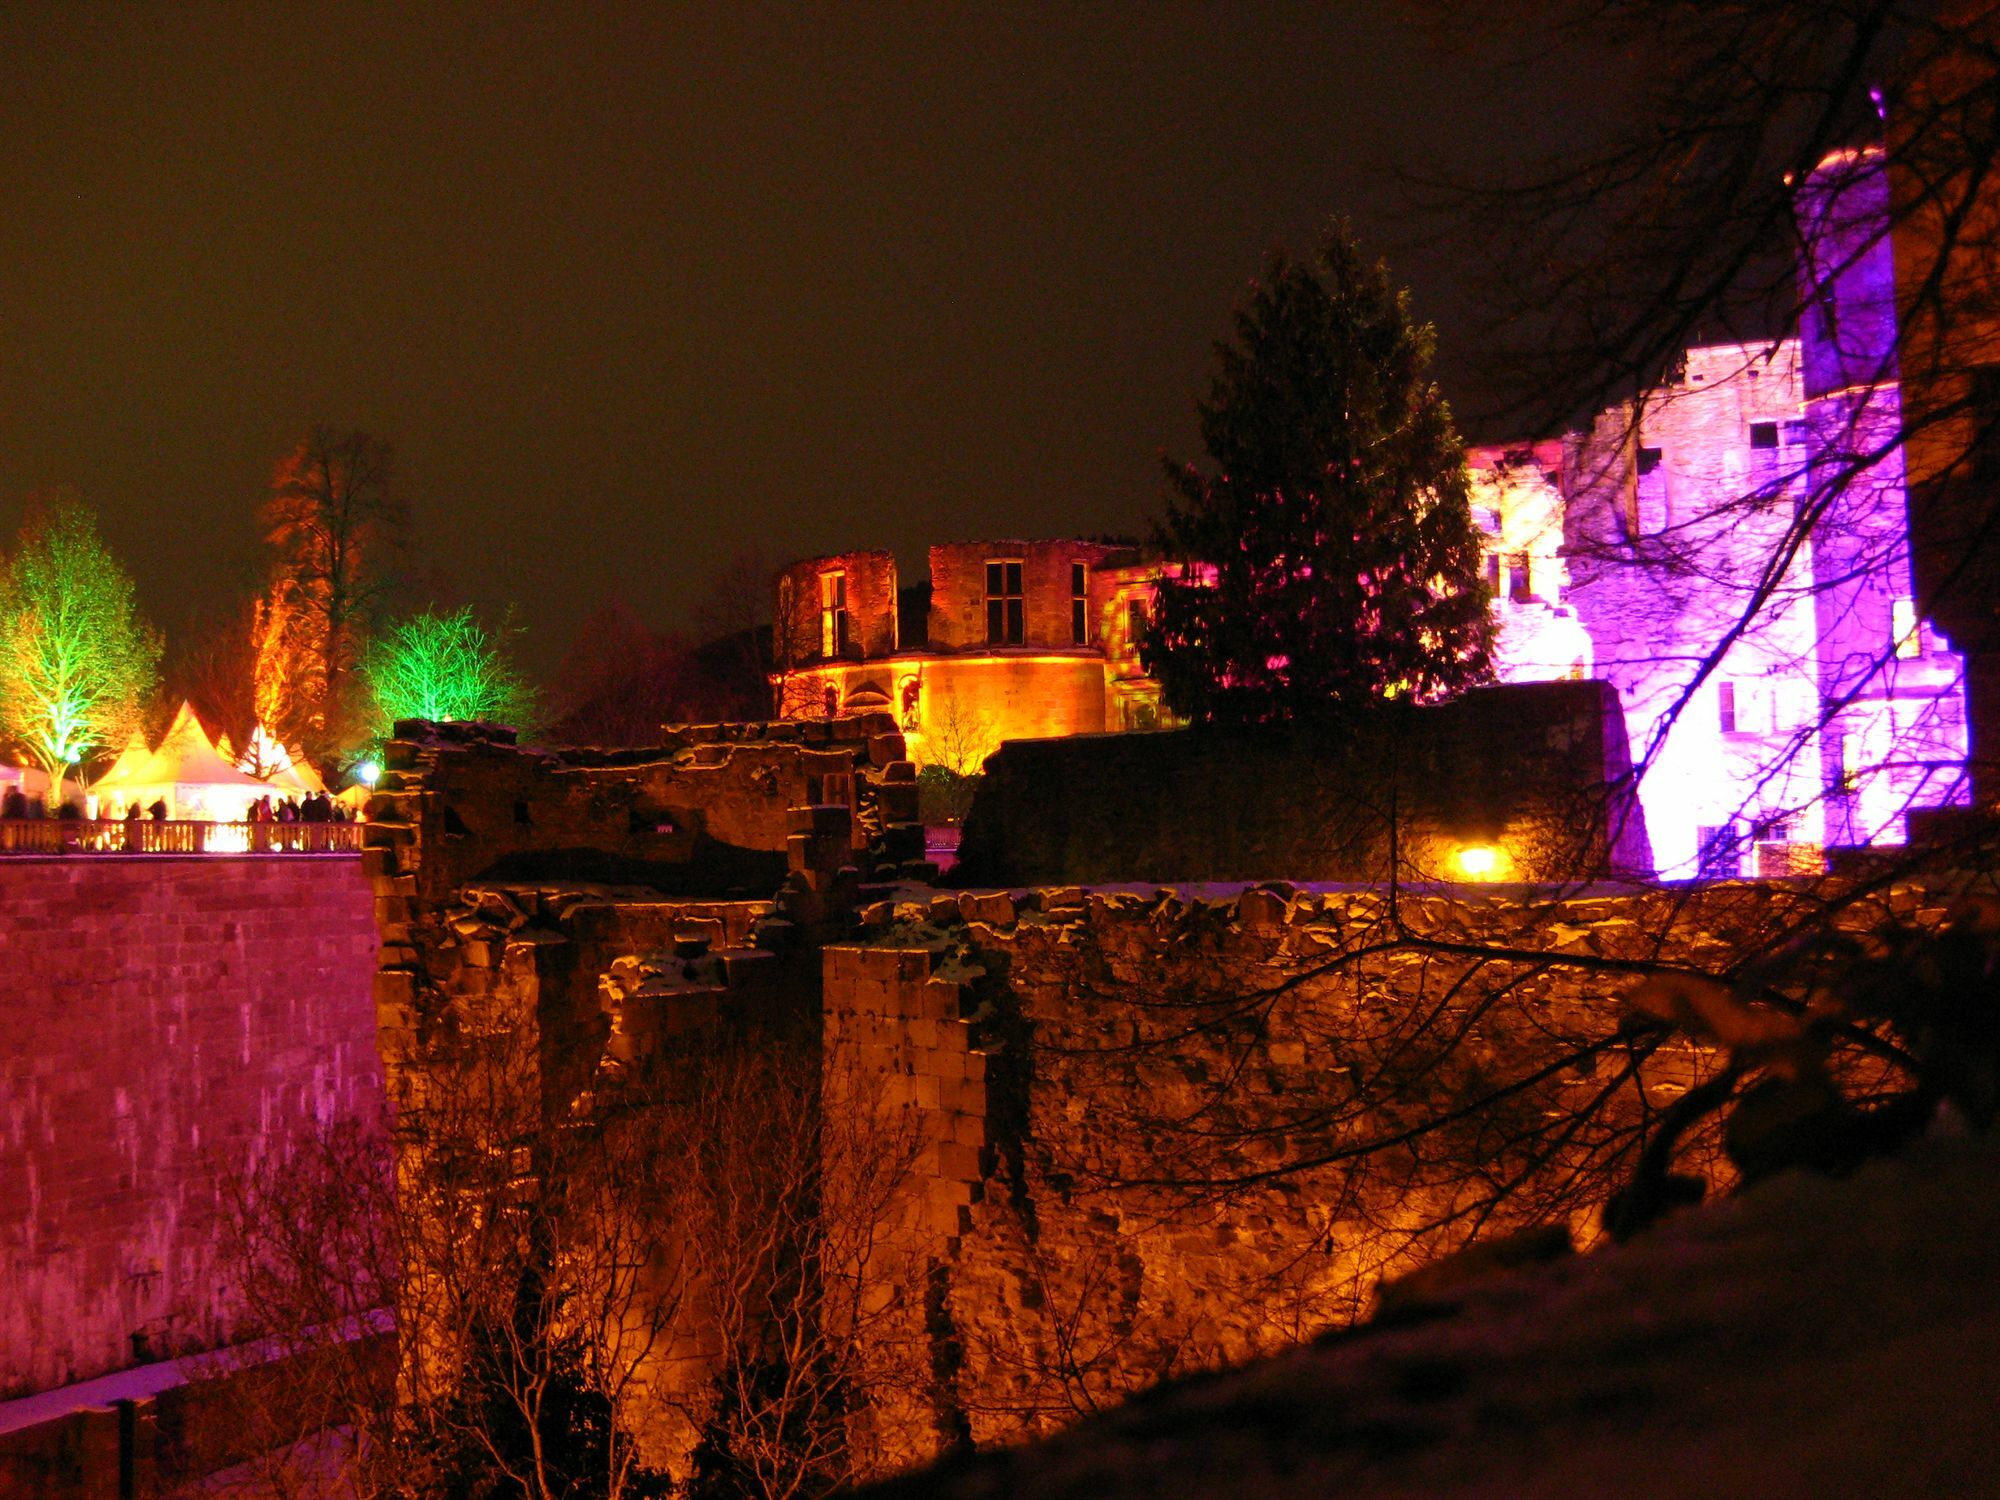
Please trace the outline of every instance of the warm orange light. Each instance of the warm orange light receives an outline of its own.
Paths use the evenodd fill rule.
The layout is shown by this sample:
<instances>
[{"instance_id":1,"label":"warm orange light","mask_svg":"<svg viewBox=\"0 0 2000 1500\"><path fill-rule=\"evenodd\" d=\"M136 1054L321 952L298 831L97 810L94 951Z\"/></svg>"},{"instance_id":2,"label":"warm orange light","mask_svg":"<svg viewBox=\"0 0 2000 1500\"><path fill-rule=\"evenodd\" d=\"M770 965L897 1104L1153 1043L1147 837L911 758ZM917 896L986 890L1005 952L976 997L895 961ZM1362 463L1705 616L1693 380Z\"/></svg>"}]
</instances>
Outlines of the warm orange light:
<instances>
[{"instance_id":1,"label":"warm orange light","mask_svg":"<svg viewBox=\"0 0 2000 1500\"><path fill-rule=\"evenodd\" d=\"M1501 855L1498 849L1485 845L1468 845L1460 848L1456 854L1456 861L1461 873L1469 879L1480 880L1492 878L1500 867Z\"/></svg>"}]
</instances>

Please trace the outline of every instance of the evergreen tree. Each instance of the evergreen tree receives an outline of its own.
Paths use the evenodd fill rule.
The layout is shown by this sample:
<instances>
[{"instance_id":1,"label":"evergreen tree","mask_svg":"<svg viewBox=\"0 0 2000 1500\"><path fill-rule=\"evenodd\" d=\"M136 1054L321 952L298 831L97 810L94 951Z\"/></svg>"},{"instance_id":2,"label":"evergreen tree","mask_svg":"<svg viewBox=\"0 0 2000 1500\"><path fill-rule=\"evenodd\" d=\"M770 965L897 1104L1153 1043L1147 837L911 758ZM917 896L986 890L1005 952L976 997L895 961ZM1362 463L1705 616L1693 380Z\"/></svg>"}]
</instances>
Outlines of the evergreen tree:
<instances>
[{"instance_id":1,"label":"evergreen tree","mask_svg":"<svg viewBox=\"0 0 2000 1500\"><path fill-rule=\"evenodd\" d=\"M1169 463L1174 491L1158 539L1180 575L1163 580L1141 651L1171 710L1198 722L1247 723L1320 717L1373 699L1439 697L1488 678L1491 630L1462 447L1446 404L1428 375L1433 340L1380 264L1367 262L1344 225L1330 231L1315 262L1298 264L1277 253L1236 318L1236 341L1217 345L1218 373L1197 411L1212 469Z\"/></svg>"},{"instance_id":2,"label":"evergreen tree","mask_svg":"<svg viewBox=\"0 0 2000 1500\"><path fill-rule=\"evenodd\" d=\"M0 576L0 733L21 745L50 776L52 799L71 768L107 745L121 742L132 732L157 684L162 640L137 612L133 580L104 547L93 514L73 497L62 495L32 512L22 531L17 551Z\"/></svg>"}]
</instances>

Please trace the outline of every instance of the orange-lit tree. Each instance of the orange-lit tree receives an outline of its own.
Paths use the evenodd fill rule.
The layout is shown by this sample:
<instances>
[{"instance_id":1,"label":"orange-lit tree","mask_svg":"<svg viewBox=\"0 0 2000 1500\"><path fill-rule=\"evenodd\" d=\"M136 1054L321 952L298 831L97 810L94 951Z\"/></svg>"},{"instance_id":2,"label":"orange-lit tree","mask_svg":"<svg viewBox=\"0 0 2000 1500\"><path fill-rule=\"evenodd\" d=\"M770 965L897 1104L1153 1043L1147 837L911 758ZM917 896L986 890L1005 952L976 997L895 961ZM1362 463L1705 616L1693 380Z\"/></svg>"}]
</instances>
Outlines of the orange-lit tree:
<instances>
[{"instance_id":1,"label":"orange-lit tree","mask_svg":"<svg viewBox=\"0 0 2000 1500\"><path fill-rule=\"evenodd\" d=\"M327 757L357 738L366 706L356 674L370 634L383 612L393 579L385 563L403 545L408 523L407 506L394 494L392 450L386 442L362 432L340 432L318 425L278 468L260 520L272 557L272 580L255 618L257 716L286 743L302 743L315 758Z\"/></svg>"},{"instance_id":2,"label":"orange-lit tree","mask_svg":"<svg viewBox=\"0 0 2000 1500\"><path fill-rule=\"evenodd\" d=\"M61 494L30 512L15 553L0 577L0 733L19 744L49 775L53 796L70 769L107 745L121 741L135 728L156 683L162 641L136 610L133 581L103 545L92 513L72 496Z\"/></svg>"}]
</instances>

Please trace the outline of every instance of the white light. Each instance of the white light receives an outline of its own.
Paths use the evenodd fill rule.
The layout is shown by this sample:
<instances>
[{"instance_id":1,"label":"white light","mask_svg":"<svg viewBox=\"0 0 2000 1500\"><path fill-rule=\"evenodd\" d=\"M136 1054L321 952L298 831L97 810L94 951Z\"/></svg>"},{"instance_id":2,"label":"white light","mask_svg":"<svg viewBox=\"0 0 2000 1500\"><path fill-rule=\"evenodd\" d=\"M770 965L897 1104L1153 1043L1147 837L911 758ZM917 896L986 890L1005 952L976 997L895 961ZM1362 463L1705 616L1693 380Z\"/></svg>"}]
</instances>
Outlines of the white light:
<instances>
[{"instance_id":1,"label":"white light","mask_svg":"<svg viewBox=\"0 0 2000 1500\"><path fill-rule=\"evenodd\" d=\"M1456 861L1461 871L1466 877L1477 880L1490 878L1498 869L1501 855L1497 849L1483 844L1461 847L1456 853Z\"/></svg>"},{"instance_id":2,"label":"white light","mask_svg":"<svg viewBox=\"0 0 2000 1500\"><path fill-rule=\"evenodd\" d=\"M382 768L378 763L372 760L362 761L356 768L355 774L357 781L372 788L377 782L381 774Z\"/></svg>"}]
</instances>

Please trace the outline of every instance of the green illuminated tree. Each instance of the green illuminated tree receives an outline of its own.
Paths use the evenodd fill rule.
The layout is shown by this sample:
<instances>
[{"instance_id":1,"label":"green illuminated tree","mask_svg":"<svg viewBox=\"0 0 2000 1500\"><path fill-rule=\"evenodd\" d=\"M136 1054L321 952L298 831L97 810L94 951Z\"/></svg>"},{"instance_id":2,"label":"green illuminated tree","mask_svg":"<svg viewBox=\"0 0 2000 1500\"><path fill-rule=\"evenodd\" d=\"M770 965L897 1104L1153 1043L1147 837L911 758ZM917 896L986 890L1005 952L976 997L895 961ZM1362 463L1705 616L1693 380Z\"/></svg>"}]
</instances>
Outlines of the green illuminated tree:
<instances>
[{"instance_id":1,"label":"green illuminated tree","mask_svg":"<svg viewBox=\"0 0 2000 1500\"><path fill-rule=\"evenodd\" d=\"M1335 229L1310 263L1275 255L1236 318L1236 340L1217 345L1218 371L1198 416L1212 470L1170 463L1174 491L1159 539L1181 576L1163 580L1141 655L1172 710L1193 720L1244 723L1315 717L1345 705L1393 696L1433 698L1487 678L1491 631L1461 444L1447 406L1428 374L1433 340L1378 262L1369 262L1345 229Z\"/></svg>"},{"instance_id":2,"label":"green illuminated tree","mask_svg":"<svg viewBox=\"0 0 2000 1500\"><path fill-rule=\"evenodd\" d=\"M468 607L449 613L429 611L395 625L374 643L365 659L364 672L375 707L379 727L385 731L398 719L424 719L438 722L485 720L521 726L535 716L535 695L507 658L506 633L489 634Z\"/></svg>"},{"instance_id":3,"label":"green illuminated tree","mask_svg":"<svg viewBox=\"0 0 2000 1500\"><path fill-rule=\"evenodd\" d=\"M156 686L162 640L136 611L133 580L103 546L93 514L71 495L60 495L31 513L22 530L16 552L0 576L0 731L32 755L57 788L70 769L103 747L128 738Z\"/></svg>"}]
</instances>

